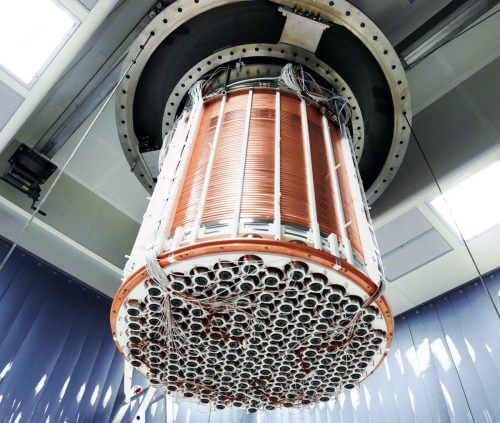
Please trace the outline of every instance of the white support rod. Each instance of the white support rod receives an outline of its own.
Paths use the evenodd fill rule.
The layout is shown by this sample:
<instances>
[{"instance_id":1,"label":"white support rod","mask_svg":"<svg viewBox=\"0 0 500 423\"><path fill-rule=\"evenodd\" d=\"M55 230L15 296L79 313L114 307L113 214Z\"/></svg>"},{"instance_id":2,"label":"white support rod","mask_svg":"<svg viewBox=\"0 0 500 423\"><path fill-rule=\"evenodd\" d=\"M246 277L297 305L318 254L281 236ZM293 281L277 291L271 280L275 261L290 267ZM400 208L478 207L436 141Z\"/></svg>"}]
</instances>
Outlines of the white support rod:
<instances>
[{"instance_id":1,"label":"white support rod","mask_svg":"<svg viewBox=\"0 0 500 423\"><path fill-rule=\"evenodd\" d=\"M147 421L145 419L146 411L151 402L156 391L157 390L149 386L148 390L143 398L137 411L132 421L134 422L138 421L139 422L143 422Z\"/></svg>"},{"instance_id":2,"label":"white support rod","mask_svg":"<svg viewBox=\"0 0 500 423\"><path fill-rule=\"evenodd\" d=\"M170 192L168 201L168 206L164 213L164 221L165 223L163 231L165 237L164 242L163 249L168 248L165 244L168 239L168 236L171 230L174 218L174 213L177 209L178 204L181 192L182 184L184 182L196 140L201 120L202 113L204 105L201 99L196 105L193 111L193 120L189 124L189 130L184 148L181 154L181 158Z\"/></svg>"},{"instance_id":3,"label":"white support rod","mask_svg":"<svg viewBox=\"0 0 500 423\"><path fill-rule=\"evenodd\" d=\"M174 412L173 407L174 407L172 395L166 394L165 397L165 411L166 423L174 423Z\"/></svg>"},{"instance_id":4,"label":"white support rod","mask_svg":"<svg viewBox=\"0 0 500 423\"><path fill-rule=\"evenodd\" d=\"M182 226L178 226L180 227L176 227L172 241L170 246L170 250L174 250L179 247L182 240L184 236L184 230Z\"/></svg>"},{"instance_id":5,"label":"white support rod","mask_svg":"<svg viewBox=\"0 0 500 423\"><path fill-rule=\"evenodd\" d=\"M191 242L196 242L198 238L198 234L201 225L205 204L207 198L210 182L212 170L215 158L216 149L224 115L224 111L227 98L227 94L224 94L222 99L215 131L211 145L210 156L205 173L205 177L197 213L196 219L193 226L191 236Z\"/></svg>"},{"instance_id":6,"label":"white support rod","mask_svg":"<svg viewBox=\"0 0 500 423\"><path fill-rule=\"evenodd\" d=\"M353 264L353 258L347 231L346 226L341 194L337 173L338 168L336 164L328 119L323 113L322 120L323 138L324 138L330 177L334 196L334 207L338 221L343 249L345 257L349 263Z\"/></svg>"},{"instance_id":7,"label":"white support rod","mask_svg":"<svg viewBox=\"0 0 500 423\"><path fill-rule=\"evenodd\" d=\"M362 187L361 181L358 176L350 141L346 135L341 137L341 145L344 158L344 163L346 168L356 219L364 257L367 275L375 282L379 282L381 278L374 240L372 236L370 225L365 208L365 204L363 200Z\"/></svg>"},{"instance_id":8,"label":"white support rod","mask_svg":"<svg viewBox=\"0 0 500 423\"><path fill-rule=\"evenodd\" d=\"M364 189L360 190L362 201L363 202L365 215L368 222L372 243L375 252L378 268L380 273L381 283L383 283L385 276L384 270L381 258L380 251L376 237L374 228L372 220L369 212L370 208L367 201ZM363 187L362 179L361 178L358 165L356 161L354 161L354 166L356 173L357 178L359 182L359 186ZM353 143L349 133L347 130L347 134L349 138L349 144L354 157Z\"/></svg>"},{"instance_id":9,"label":"white support rod","mask_svg":"<svg viewBox=\"0 0 500 423\"><path fill-rule=\"evenodd\" d=\"M281 106L280 91L276 91L275 106L275 150L274 154L275 158L274 163L274 235L276 240L281 239L281 200L280 179L281 165L280 160L281 148L280 150L281 142Z\"/></svg>"},{"instance_id":10,"label":"white support rod","mask_svg":"<svg viewBox=\"0 0 500 423\"><path fill-rule=\"evenodd\" d=\"M305 100L301 98L301 123L305 157L307 185L308 190L309 210L311 225L314 248L321 249L321 236L317 216L316 201L314 187L314 179L310 143L309 128L307 114L307 106Z\"/></svg>"},{"instance_id":11,"label":"white support rod","mask_svg":"<svg viewBox=\"0 0 500 423\"><path fill-rule=\"evenodd\" d=\"M125 274L130 274L139 266L143 264L144 256L145 251L150 248L152 243L163 243L158 238L163 233L160 228L164 219L166 205L168 200L171 195L171 189L176 173L177 168L186 139L185 129L187 116L183 115L179 120L173 136L166 156L157 179L156 187L151 197L138 234L130 255L131 259L127 264ZM188 119L192 120L192 116Z\"/></svg>"},{"instance_id":12,"label":"white support rod","mask_svg":"<svg viewBox=\"0 0 500 423\"><path fill-rule=\"evenodd\" d=\"M333 256L338 257L339 257L339 243L336 234L332 233L328 236L328 241L330 249L330 252Z\"/></svg>"},{"instance_id":13,"label":"white support rod","mask_svg":"<svg viewBox=\"0 0 500 423\"><path fill-rule=\"evenodd\" d=\"M125 403L129 403L133 393L132 392L132 382L133 368L126 359L125 361L124 359L124 387Z\"/></svg>"},{"instance_id":14,"label":"white support rod","mask_svg":"<svg viewBox=\"0 0 500 423\"><path fill-rule=\"evenodd\" d=\"M233 238L237 238L239 231L240 217L242 198L246 164L249 136L250 124L252 107L253 97L253 90L250 89L248 93L247 107L245 119L245 123L243 135L242 153L240 165L240 172L238 184L238 191L237 202L235 207L234 214L232 221L232 225L231 232Z\"/></svg>"}]
</instances>

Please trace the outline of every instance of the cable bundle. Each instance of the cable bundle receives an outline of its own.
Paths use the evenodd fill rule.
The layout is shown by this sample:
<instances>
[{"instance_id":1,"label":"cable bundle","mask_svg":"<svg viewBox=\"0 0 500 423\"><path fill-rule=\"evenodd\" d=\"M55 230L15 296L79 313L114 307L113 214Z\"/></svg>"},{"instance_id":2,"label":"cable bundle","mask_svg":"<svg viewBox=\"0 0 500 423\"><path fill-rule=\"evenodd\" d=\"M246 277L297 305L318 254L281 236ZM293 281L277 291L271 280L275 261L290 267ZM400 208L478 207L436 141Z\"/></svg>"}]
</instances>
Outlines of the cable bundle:
<instances>
[{"instance_id":1,"label":"cable bundle","mask_svg":"<svg viewBox=\"0 0 500 423\"><path fill-rule=\"evenodd\" d=\"M302 66L289 63L283 67L281 74L281 82L287 87L291 89L303 97L309 98L315 102L325 104L330 109L335 112L340 122L345 124L350 120L351 116L350 106L345 99L334 91L326 88L319 85L311 74L305 71Z\"/></svg>"}]
</instances>

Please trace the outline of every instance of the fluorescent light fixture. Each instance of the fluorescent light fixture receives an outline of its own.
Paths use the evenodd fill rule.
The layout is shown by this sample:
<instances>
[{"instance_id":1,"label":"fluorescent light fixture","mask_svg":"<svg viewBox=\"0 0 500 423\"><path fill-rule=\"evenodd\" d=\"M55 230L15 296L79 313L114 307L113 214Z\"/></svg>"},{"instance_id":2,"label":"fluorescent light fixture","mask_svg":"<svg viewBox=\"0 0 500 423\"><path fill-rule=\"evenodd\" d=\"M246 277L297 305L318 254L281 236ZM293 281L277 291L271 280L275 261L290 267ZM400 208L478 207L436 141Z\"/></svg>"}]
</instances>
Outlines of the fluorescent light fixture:
<instances>
[{"instance_id":1,"label":"fluorescent light fixture","mask_svg":"<svg viewBox=\"0 0 500 423\"><path fill-rule=\"evenodd\" d=\"M30 85L40 74L44 68L57 52L77 25L77 20L55 0L0 0L0 65L6 70L26 85Z\"/></svg>"},{"instance_id":2,"label":"fluorescent light fixture","mask_svg":"<svg viewBox=\"0 0 500 423\"><path fill-rule=\"evenodd\" d=\"M458 234L457 224L465 240L468 240L487 231L500 223L500 195L498 189L498 185L500 182L500 161L498 161L487 167L461 182L444 192L444 197L440 196L431 201L431 205L441 216L452 229Z\"/></svg>"}]
</instances>

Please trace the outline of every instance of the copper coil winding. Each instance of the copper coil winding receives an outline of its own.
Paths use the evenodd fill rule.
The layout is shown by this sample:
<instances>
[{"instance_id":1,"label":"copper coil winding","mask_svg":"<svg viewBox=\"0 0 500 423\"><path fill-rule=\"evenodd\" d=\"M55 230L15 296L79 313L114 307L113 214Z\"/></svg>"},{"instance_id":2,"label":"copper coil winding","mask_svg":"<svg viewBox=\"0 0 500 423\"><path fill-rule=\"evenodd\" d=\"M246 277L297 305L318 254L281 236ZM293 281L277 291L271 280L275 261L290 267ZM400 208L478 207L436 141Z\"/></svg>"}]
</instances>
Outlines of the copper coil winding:
<instances>
[{"instance_id":1,"label":"copper coil winding","mask_svg":"<svg viewBox=\"0 0 500 423\"><path fill-rule=\"evenodd\" d=\"M359 257L363 258L361 240L353 203L349 181L346 168L344 164L346 159L344 156L340 142L333 141L335 159L336 163L343 164L339 168L337 174L341 192L345 221L349 224L347 228L348 236L353 250ZM338 131L332 129L331 134L332 140L338 140L339 136Z\"/></svg>"},{"instance_id":2,"label":"copper coil winding","mask_svg":"<svg viewBox=\"0 0 500 423\"><path fill-rule=\"evenodd\" d=\"M273 220L274 208L274 166L275 146L274 137L275 115L275 94L271 92L255 92L253 97L249 136L242 196L241 218L249 218L269 220Z\"/></svg>"},{"instance_id":3,"label":"copper coil winding","mask_svg":"<svg viewBox=\"0 0 500 423\"><path fill-rule=\"evenodd\" d=\"M199 206L199 201L206 172L208 157L210 153L210 147L214 134L220 106L220 102L212 102L204 105L204 112L200 124L197 137L184 181L182 189L173 222L173 232L178 226L188 227L192 226L196 218L196 214Z\"/></svg>"},{"instance_id":4,"label":"copper coil winding","mask_svg":"<svg viewBox=\"0 0 500 423\"><path fill-rule=\"evenodd\" d=\"M193 151L182 188L172 227L172 234L179 225L189 229L194 223L199 209L203 206L202 223L228 221L233 218L239 194L241 197L240 219L272 221L274 217L275 194L274 190L275 170L276 89L254 89L250 113L249 130L245 161L243 183L241 188L241 168L249 93L248 89L228 92L212 170L205 205L201 204L200 200L221 106L221 96L213 98L205 104ZM308 183L305 159L305 145L302 132L300 98L291 93L281 91L280 100L280 210L282 222L305 228L312 227L308 195ZM321 232L326 235L333 233L341 240L341 233L323 135L321 111L315 105L307 105L307 112L317 218ZM337 172L346 222L350 222L347 230L351 245L358 257L363 258L361 243L346 170L338 128L331 121L330 131L334 149L335 162L342 164Z\"/></svg>"},{"instance_id":5,"label":"copper coil winding","mask_svg":"<svg viewBox=\"0 0 500 423\"><path fill-rule=\"evenodd\" d=\"M304 143L302 137L301 115L300 108L300 100L289 95L283 95L281 99L281 167L280 183L281 187L281 214L283 222L293 223L306 228L311 227L311 223L309 206L306 168L304 152Z\"/></svg>"},{"instance_id":6,"label":"copper coil winding","mask_svg":"<svg viewBox=\"0 0 500 423\"><path fill-rule=\"evenodd\" d=\"M215 152L215 160L210 179L210 183L207 198L203 212L202 223L232 219L239 189L239 178L242 150L247 99L248 93L240 92L227 97L221 129ZM214 121L211 129L215 130L218 121ZM202 160L208 161L209 152Z\"/></svg>"},{"instance_id":7,"label":"copper coil winding","mask_svg":"<svg viewBox=\"0 0 500 423\"><path fill-rule=\"evenodd\" d=\"M322 122L321 123L322 115L316 108L309 106L308 110L310 141L314 178L314 186L317 209L318 220L321 231L326 234L333 233L340 237L338 217L338 212L335 207L334 191L331 181L329 167L323 139ZM338 138L338 134L331 139L334 140Z\"/></svg>"}]
</instances>

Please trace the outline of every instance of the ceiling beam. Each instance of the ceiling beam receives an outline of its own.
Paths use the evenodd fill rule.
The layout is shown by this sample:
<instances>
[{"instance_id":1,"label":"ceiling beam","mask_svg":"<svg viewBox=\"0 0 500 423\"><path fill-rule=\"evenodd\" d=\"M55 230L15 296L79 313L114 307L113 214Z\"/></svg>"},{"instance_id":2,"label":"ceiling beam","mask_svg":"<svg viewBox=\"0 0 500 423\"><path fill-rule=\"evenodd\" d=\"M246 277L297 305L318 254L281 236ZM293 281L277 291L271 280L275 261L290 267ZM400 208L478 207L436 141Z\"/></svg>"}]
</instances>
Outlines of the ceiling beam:
<instances>
[{"instance_id":1,"label":"ceiling beam","mask_svg":"<svg viewBox=\"0 0 500 423\"><path fill-rule=\"evenodd\" d=\"M53 60L32 88L29 95L0 133L0 154L15 136L18 131L35 110L40 103L59 79L64 73L94 33L109 14L116 6L119 0L100 0Z\"/></svg>"}]
</instances>

